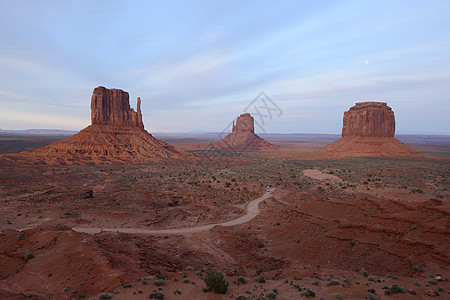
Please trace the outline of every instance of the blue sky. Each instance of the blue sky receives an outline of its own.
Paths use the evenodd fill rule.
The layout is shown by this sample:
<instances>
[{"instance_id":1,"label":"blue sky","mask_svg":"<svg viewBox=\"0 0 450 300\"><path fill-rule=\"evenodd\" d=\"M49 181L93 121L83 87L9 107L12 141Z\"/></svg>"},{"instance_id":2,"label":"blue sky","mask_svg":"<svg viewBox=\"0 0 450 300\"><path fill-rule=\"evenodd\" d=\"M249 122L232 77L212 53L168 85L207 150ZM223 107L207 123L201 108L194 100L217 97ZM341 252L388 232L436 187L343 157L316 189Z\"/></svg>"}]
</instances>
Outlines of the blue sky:
<instances>
[{"instance_id":1,"label":"blue sky","mask_svg":"<svg viewBox=\"0 0 450 300\"><path fill-rule=\"evenodd\" d=\"M358 102L370 100L388 102L395 112L398 133L450 133L450 1L298 1L42 1L0 0L0 129L48 128L78 130L90 125L90 97L95 87L119 88L129 92L132 107L136 107L136 98L141 96L145 128L151 132L221 131L263 90L284 113L265 123L265 132L296 133L337 133L341 132L343 112Z\"/></svg>"}]
</instances>

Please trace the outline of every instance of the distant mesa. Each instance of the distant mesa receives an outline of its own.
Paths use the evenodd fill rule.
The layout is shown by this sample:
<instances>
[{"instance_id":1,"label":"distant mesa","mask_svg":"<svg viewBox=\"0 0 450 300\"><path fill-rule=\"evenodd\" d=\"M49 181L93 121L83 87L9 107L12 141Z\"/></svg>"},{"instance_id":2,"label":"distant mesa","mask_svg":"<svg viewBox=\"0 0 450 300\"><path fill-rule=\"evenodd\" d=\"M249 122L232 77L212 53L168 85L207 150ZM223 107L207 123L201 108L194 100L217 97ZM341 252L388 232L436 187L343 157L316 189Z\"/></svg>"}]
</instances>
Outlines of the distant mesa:
<instances>
[{"instance_id":1,"label":"distant mesa","mask_svg":"<svg viewBox=\"0 0 450 300\"><path fill-rule=\"evenodd\" d=\"M343 158L348 157L371 156L376 157L380 156L395 157L409 157L424 156L426 155L407 146L395 138L395 118L393 110L384 102L359 102L344 113L342 133L342 138L320 150L326 153L331 157Z\"/></svg>"},{"instance_id":2,"label":"distant mesa","mask_svg":"<svg viewBox=\"0 0 450 300\"><path fill-rule=\"evenodd\" d=\"M254 118L248 113L244 113L239 116L234 122L233 120L232 132L226 136L223 140L213 143L212 147L217 148L235 150L275 150L279 147L272 144L255 134L254 129Z\"/></svg>"},{"instance_id":3,"label":"distant mesa","mask_svg":"<svg viewBox=\"0 0 450 300\"><path fill-rule=\"evenodd\" d=\"M18 155L30 154L30 156L35 155L37 159L52 164L84 164L112 162L144 162L162 159L183 159L195 157L192 154L179 150L164 142L155 138L144 129L141 111L141 99L137 99L137 111L130 107L129 94L121 89L109 89L101 86L94 89L91 99L91 120L92 124L69 138L55 142L45 147L28 152L24 152Z\"/></svg>"}]
</instances>

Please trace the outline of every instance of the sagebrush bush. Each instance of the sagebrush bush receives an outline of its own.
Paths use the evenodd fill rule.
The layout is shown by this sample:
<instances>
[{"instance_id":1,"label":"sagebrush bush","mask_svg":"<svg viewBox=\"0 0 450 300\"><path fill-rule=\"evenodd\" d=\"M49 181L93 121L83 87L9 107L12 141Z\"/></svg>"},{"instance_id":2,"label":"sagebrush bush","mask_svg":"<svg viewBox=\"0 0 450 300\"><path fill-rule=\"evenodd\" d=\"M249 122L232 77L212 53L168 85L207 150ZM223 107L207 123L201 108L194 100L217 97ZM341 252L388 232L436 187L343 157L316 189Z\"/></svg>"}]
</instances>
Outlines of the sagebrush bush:
<instances>
[{"instance_id":1,"label":"sagebrush bush","mask_svg":"<svg viewBox=\"0 0 450 300\"><path fill-rule=\"evenodd\" d=\"M160 286L167 284L164 282L166 281L161 280L157 280L153 282L155 284L153 285Z\"/></svg>"},{"instance_id":2,"label":"sagebrush bush","mask_svg":"<svg viewBox=\"0 0 450 300\"><path fill-rule=\"evenodd\" d=\"M243 276L239 276L238 279L238 281L244 284L248 283L247 282L247 281Z\"/></svg>"},{"instance_id":3,"label":"sagebrush bush","mask_svg":"<svg viewBox=\"0 0 450 300\"><path fill-rule=\"evenodd\" d=\"M153 292L155 293L151 293L149 296L150 299L164 299L164 294L163 294L159 292Z\"/></svg>"},{"instance_id":4,"label":"sagebrush bush","mask_svg":"<svg viewBox=\"0 0 450 300\"><path fill-rule=\"evenodd\" d=\"M340 285L339 281L335 280L330 280L327 285L328 286Z\"/></svg>"},{"instance_id":5,"label":"sagebrush bush","mask_svg":"<svg viewBox=\"0 0 450 300\"><path fill-rule=\"evenodd\" d=\"M229 284L224 278L224 277L222 273L215 270L208 270L204 279L204 281L208 288L207 291L213 291L217 293L225 294L228 290L228 284Z\"/></svg>"}]
</instances>

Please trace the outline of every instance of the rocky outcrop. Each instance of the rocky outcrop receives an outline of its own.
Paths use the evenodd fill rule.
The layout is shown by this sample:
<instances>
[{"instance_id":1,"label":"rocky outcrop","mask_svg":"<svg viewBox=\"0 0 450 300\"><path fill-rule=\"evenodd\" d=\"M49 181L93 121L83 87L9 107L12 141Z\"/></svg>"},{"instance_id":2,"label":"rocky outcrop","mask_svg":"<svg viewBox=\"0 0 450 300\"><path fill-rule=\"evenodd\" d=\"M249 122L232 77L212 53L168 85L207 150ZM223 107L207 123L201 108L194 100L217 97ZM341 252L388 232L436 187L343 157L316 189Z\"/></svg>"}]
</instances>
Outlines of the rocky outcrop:
<instances>
[{"instance_id":1,"label":"rocky outcrop","mask_svg":"<svg viewBox=\"0 0 450 300\"><path fill-rule=\"evenodd\" d=\"M387 157L411 157L424 156L426 155L407 146L395 138L395 120L394 113L387 103L381 102L359 102L344 113L342 133L342 138L327 146L320 150L324 154L331 158L361 157L365 156L374 157L386 156Z\"/></svg>"},{"instance_id":2,"label":"rocky outcrop","mask_svg":"<svg viewBox=\"0 0 450 300\"><path fill-rule=\"evenodd\" d=\"M141 101L139 97L137 103L137 112L130 108L128 92L118 89L107 89L101 86L94 89L91 99L91 119L92 125L102 125L125 126L144 128L141 111Z\"/></svg>"},{"instance_id":3,"label":"rocky outcrop","mask_svg":"<svg viewBox=\"0 0 450 300\"><path fill-rule=\"evenodd\" d=\"M270 143L255 134L254 129L254 118L248 113L244 113L237 118L235 122L233 120L232 132L228 135L222 140L218 142L212 144L212 148L216 148L234 150L274 150L278 148L277 146Z\"/></svg>"},{"instance_id":4,"label":"rocky outcrop","mask_svg":"<svg viewBox=\"0 0 450 300\"><path fill-rule=\"evenodd\" d=\"M359 102L344 113L342 136L379 137L394 137L395 131L395 120L394 113L387 103L381 102Z\"/></svg>"},{"instance_id":5,"label":"rocky outcrop","mask_svg":"<svg viewBox=\"0 0 450 300\"><path fill-rule=\"evenodd\" d=\"M115 162L140 163L165 159L179 159L194 158L192 154L176 149L172 146L154 137L144 129L141 111L141 101L138 97L136 112L130 106L128 93L119 89L107 89L103 87L96 87L91 98L91 118L92 124L69 138L52 143L48 146L25 153L20 153L22 157L26 156L29 160L52 164L99 164Z\"/></svg>"}]
</instances>

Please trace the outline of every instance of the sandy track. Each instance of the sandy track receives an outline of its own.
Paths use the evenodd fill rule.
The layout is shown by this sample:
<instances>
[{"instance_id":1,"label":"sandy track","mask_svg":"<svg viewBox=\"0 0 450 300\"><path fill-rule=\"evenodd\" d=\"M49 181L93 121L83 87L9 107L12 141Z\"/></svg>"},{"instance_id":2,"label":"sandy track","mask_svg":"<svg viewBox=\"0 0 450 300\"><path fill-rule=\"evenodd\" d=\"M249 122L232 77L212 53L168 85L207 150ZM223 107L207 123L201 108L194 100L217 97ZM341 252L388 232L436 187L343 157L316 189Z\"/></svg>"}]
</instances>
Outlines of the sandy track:
<instances>
[{"instance_id":1,"label":"sandy track","mask_svg":"<svg viewBox=\"0 0 450 300\"><path fill-rule=\"evenodd\" d=\"M186 227L170 229L152 230L136 228L109 228L87 227L86 228L80 227L76 227L72 228L72 230L85 233L92 234L103 232L118 232L136 234L161 235L176 235L194 233L210 229L217 225L224 226L228 227L229 226L239 225L247 222L251 220L259 214L259 209L258 207L259 203L273 196L267 191L263 196L249 202L246 207L246 213L242 216L236 219L229 221L221 223L212 224L204 225L193 227Z\"/></svg>"},{"instance_id":2,"label":"sandy track","mask_svg":"<svg viewBox=\"0 0 450 300\"><path fill-rule=\"evenodd\" d=\"M302 172L302 175L318 180L327 180L339 182L342 181L338 176L333 175L325 173L321 172L323 171L317 170L307 169Z\"/></svg>"}]
</instances>

